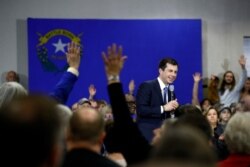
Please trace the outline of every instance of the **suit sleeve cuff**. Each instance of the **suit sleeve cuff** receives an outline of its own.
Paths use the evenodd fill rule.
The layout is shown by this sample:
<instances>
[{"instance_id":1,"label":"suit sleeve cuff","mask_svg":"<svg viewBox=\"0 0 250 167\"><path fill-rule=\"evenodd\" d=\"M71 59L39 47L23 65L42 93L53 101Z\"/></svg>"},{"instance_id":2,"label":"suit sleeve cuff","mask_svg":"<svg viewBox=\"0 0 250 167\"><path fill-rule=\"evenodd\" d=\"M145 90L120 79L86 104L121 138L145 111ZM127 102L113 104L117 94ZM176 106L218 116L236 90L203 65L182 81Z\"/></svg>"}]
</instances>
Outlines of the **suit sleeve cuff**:
<instances>
[{"instance_id":1,"label":"suit sleeve cuff","mask_svg":"<svg viewBox=\"0 0 250 167\"><path fill-rule=\"evenodd\" d=\"M69 72L77 76L78 77L79 76L79 72L76 68L70 67L67 69L67 72Z\"/></svg>"},{"instance_id":2,"label":"suit sleeve cuff","mask_svg":"<svg viewBox=\"0 0 250 167\"><path fill-rule=\"evenodd\" d=\"M162 105L161 108L161 113L164 113L164 109Z\"/></svg>"}]
</instances>

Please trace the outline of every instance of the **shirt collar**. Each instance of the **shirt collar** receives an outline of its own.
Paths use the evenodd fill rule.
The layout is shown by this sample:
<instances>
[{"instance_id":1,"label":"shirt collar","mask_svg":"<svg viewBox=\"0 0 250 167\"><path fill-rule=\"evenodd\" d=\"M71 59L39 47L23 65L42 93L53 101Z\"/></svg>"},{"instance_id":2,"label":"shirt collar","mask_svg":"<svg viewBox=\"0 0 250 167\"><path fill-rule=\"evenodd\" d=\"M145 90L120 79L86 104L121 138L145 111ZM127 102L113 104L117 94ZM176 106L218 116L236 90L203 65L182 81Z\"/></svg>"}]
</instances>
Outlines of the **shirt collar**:
<instances>
[{"instance_id":1,"label":"shirt collar","mask_svg":"<svg viewBox=\"0 0 250 167\"><path fill-rule=\"evenodd\" d=\"M161 79L160 78L159 76L157 79L159 83L161 90L165 89L164 88L169 86L170 85L165 85Z\"/></svg>"}]
</instances>

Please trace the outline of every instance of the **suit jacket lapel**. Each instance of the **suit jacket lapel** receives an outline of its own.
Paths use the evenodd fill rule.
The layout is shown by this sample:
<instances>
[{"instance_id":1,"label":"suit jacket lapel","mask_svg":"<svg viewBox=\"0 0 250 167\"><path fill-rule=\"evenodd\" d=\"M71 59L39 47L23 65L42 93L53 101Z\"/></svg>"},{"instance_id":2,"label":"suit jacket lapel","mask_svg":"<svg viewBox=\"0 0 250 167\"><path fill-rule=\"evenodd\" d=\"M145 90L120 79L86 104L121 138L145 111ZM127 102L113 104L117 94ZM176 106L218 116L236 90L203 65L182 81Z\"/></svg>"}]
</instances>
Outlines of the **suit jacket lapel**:
<instances>
[{"instance_id":1,"label":"suit jacket lapel","mask_svg":"<svg viewBox=\"0 0 250 167\"><path fill-rule=\"evenodd\" d=\"M154 83L155 87L155 94L156 92L159 98L160 100L161 98L161 102L163 105L163 100L162 91L160 87L160 85L157 79L155 81L155 85Z\"/></svg>"}]
</instances>

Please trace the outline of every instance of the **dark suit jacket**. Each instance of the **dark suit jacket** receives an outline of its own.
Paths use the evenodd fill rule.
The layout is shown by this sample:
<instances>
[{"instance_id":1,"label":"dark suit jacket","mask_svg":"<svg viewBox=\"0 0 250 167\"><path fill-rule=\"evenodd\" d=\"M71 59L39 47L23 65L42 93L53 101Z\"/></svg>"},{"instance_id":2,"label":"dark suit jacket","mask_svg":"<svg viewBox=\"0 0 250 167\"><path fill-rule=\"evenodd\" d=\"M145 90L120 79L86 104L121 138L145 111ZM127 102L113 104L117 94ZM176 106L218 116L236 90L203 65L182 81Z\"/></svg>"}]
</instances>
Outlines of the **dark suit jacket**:
<instances>
[{"instance_id":1,"label":"dark suit jacket","mask_svg":"<svg viewBox=\"0 0 250 167\"><path fill-rule=\"evenodd\" d=\"M66 154L62 167L120 167L119 165L112 161L102 156L101 155L86 149L80 148L82 149L75 149L67 153Z\"/></svg>"},{"instance_id":2,"label":"dark suit jacket","mask_svg":"<svg viewBox=\"0 0 250 167\"><path fill-rule=\"evenodd\" d=\"M153 130L160 127L161 124L164 119L170 118L170 112L167 112L161 113L161 106L164 105L163 101L162 92L160 86L160 85L157 79L148 81L142 83L139 87L136 98L136 103L137 113L138 119L137 119L139 127L143 134L147 139L149 141L151 141L153 136ZM170 101L170 91L168 94L168 98ZM174 98L175 100L175 96L174 94Z\"/></svg>"}]
</instances>

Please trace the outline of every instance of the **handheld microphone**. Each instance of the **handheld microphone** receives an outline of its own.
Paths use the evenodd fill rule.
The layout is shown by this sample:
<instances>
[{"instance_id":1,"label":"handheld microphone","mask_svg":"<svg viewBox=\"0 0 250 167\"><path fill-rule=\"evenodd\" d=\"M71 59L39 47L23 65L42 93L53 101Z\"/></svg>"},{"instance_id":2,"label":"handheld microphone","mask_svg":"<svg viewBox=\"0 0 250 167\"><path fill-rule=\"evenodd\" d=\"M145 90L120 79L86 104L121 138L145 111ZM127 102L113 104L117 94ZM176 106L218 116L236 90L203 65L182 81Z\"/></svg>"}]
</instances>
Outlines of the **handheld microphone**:
<instances>
[{"instance_id":1,"label":"handheld microphone","mask_svg":"<svg viewBox=\"0 0 250 167\"><path fill-rule=\"evenodd\" d=\"M170 95L170 101L175 100L174 97L174 85L169 85Z\"/></svg>"},{"instance_id":2,"label":"handheld microphone","mask_svg":"<svg viewBox=\"0 0 250 167\"><path fill-rule=\"evenodd\" d=\"M170 101L175 100L174 97L174 85L170 85L169 87L170 95ZM171 118L175 118L175 115L174 110L170 112L170 116Z\"/></svg>"}]
</instances>

